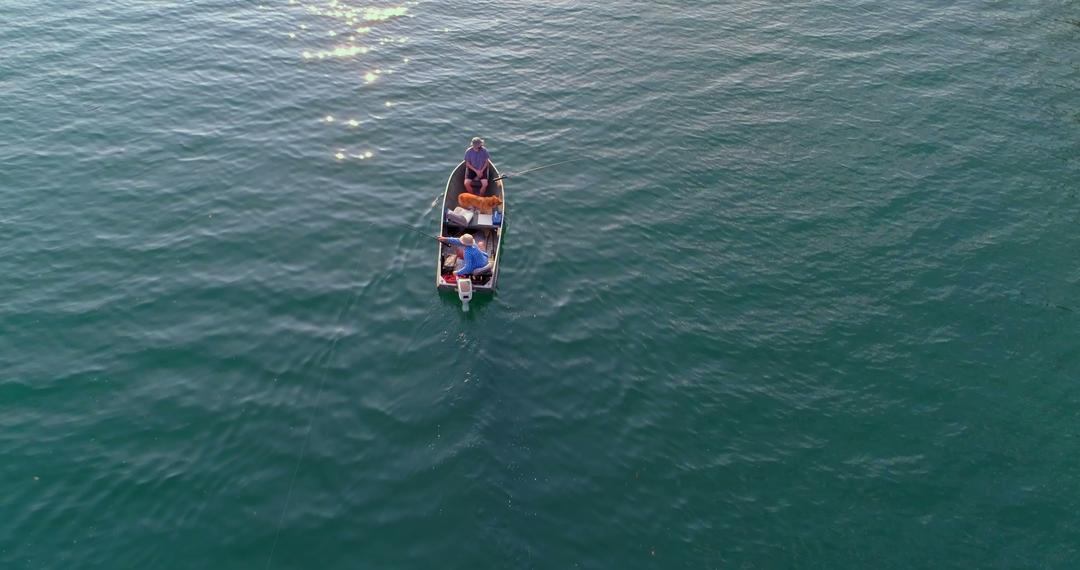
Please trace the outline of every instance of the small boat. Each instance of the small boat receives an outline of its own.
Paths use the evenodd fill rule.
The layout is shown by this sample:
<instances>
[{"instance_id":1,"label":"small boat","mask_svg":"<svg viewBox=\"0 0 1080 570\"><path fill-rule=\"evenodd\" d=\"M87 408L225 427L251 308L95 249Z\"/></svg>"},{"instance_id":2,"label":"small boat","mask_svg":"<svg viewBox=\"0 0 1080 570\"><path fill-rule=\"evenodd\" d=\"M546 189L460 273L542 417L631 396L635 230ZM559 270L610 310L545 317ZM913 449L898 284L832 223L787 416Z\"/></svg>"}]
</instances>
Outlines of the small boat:
<instances>
[{"instance_id":1,"label":"small boat","mask_svg":"<svg viewBox=\"0 0 1080 570\"><path fill-rule=\"evenodd\" d=\"M466 167L463 160L448 177L441 210L440 236L457 237L469 232L489 257L488 267L470 277L469 291L477 293L492 293L495 289L499 270L502 238L505 231L505 197L503 180L496 180L500 174L493 163L488 170L488 196L499 196L503 202L501 206L496 206L491 214L482 214L474 210L464 216L453 214L458 207L458 196L465 191L464 180ZM457 247L439 243L435 280L437 289L448 291L462 291L455 272L463 265Z\"/></svg>"}]
</instances>

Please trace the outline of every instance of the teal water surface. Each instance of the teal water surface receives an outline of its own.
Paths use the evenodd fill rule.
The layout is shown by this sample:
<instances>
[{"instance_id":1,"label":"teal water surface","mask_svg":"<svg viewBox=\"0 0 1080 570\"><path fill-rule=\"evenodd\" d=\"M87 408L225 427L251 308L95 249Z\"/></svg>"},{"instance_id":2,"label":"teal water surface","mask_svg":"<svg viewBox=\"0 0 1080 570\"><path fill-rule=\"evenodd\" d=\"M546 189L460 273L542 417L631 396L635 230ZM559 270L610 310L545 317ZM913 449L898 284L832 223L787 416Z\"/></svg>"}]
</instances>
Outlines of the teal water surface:
<instances>
[{"instance_id":1,"label":"teal water surface","mask_svg":"<svg viewBox=\"0 0 1080 570\"><path fill-rule=\"evenodd\" d=\"M1078 375L1080 171L1080 2L916 1L545 2L155 1L10 0L0 5L0 127L0 568L598 568L1075 568L1080 562ZM507 185L507 231L498 293L463 313L457 300L433 289L434 243L400 226L438 232L435 198L472 135L484 135L500 169L512 172L578 157L589 159L513 178Z\"/></svg>"}]
</instances>

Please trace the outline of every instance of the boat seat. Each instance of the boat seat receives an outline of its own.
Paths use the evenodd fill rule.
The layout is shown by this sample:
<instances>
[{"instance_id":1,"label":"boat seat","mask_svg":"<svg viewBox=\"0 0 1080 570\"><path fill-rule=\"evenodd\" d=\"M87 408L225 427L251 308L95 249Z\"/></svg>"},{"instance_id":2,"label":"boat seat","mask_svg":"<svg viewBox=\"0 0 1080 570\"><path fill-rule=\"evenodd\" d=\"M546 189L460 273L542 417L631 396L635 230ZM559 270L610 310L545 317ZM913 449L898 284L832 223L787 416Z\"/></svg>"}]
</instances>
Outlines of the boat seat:
<instances>
[{"instance_id":1,"label":"boat seat","mask_svg":"<svg viewBox=\"0 0 1080 570\"><path fill-rule=\"evenodd\" d=\"M474 271L472 275L474 276L487 275L491 274L493 270L494 266L494 258L489 259L488 263L483 267Z\"/></svg>"},{"instance_id":2,"label":"boat seat","mask_svg":"<svg viewBox=\"0 0 1080 570\"><path fill-rule=\"evenodd\" d=\"M471 220L458 213L448 210L445 214L446 224L468 230L497 229L502 226L490 223L481 223L479 217L481 216L473 210Z\"/></svg>"}]
</instances>

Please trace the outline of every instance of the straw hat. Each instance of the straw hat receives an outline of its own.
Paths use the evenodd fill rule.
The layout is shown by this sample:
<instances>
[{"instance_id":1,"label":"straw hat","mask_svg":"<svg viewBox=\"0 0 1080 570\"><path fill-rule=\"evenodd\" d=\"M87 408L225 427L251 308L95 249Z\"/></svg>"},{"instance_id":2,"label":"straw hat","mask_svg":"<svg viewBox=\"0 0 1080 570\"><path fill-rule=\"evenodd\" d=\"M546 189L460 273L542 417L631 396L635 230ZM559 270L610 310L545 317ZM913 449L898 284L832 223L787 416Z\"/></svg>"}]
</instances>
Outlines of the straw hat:
<instances>
[{"instance_id":1,"label":"straw hat","mask_svg":"<svg viewBox=\"0 0 1080 570\"><path fill-rule=\"evenodd\" d=\"M470 246L474 245L474 237L470 234L466 233L460 237L460 241L466 246Z\"/></svg>"},{"instance_id":2,"label":"straw hat","mask_svg":"<svg viewBox=\"0 0 1080 570\"><path fill-rule=\"evenodd\" d=\"M478 137L473 137L471 140L471 146L483 146L485 142L481 137L477 136Z\"/></svg>"}]
</instances>

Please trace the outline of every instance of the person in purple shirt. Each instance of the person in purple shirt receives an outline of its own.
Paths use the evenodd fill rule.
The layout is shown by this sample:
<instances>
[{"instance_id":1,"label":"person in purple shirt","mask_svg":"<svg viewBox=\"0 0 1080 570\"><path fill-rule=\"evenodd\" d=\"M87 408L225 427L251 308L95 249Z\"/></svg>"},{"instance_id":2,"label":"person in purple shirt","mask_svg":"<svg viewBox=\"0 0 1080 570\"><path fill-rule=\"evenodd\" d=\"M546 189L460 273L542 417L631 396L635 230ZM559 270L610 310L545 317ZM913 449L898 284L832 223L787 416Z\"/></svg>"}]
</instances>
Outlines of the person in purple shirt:
<instances>
[{"instance_id":1,"label":"person in purple shirt","mask_svg":"<svg viewBox=\"0 0 1080 570\"><path fill-rule=\"evenodd\" d=\"M488 151L484 146L484 140L480 137L474 137L471 141L471 145L465 154L464 160L466 168L464 184L467 192L484 196L486 192L488 184L488 169L490 165L490 155ZM475 181L479 181L480 186L478 192L474 190Z\"/></svg>"}]
</instances>

